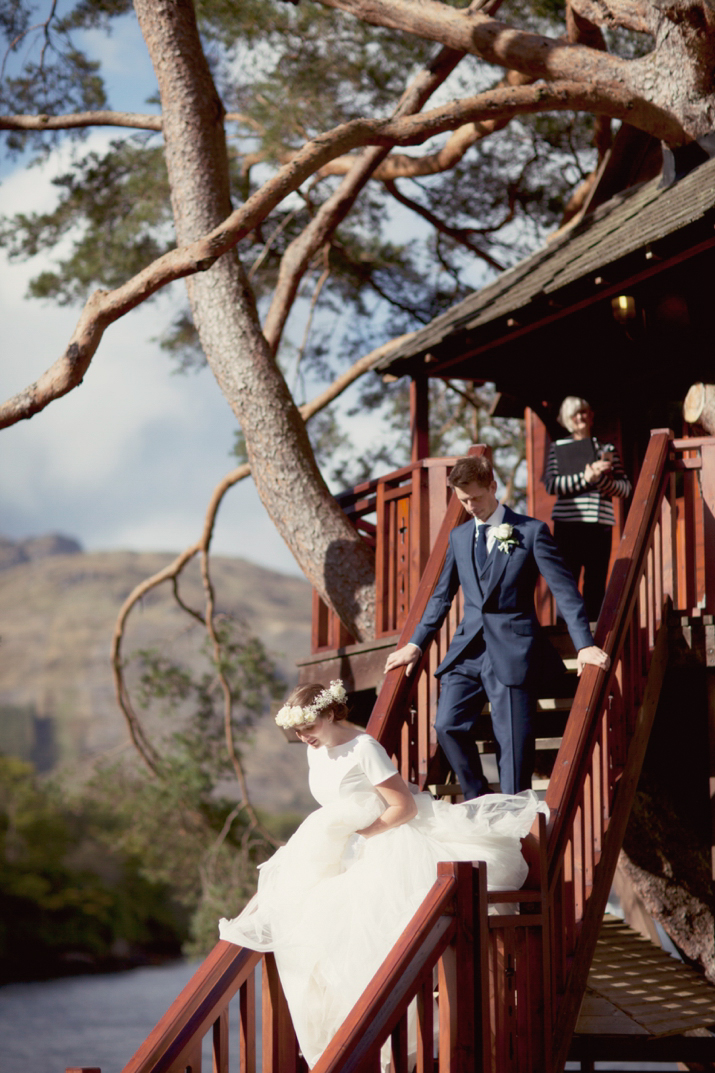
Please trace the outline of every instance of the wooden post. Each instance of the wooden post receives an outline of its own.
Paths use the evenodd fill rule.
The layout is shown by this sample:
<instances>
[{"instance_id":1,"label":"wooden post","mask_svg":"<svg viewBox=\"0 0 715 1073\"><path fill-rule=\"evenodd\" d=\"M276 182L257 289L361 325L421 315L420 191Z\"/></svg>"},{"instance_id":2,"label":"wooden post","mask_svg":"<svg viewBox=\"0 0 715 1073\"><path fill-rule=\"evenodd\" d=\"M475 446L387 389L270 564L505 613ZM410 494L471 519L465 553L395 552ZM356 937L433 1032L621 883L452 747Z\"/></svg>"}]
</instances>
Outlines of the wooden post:
<instances>
[{"instance_id":1,"label":"wooden post","mask_svg":"<svg viewBox=\"0 0 715 1073\"><path fill-rule=\"evenodd\" d=\"M473 916L473 866L466 862L441 862L438 866L438 876L453 875L457 882L455 918L457 922L457 931L453 941L443 954L438 966L439 1008L439 1073L481 1073L475 1048L475 968L478 963L475 959Z\"/></svg>"},{"instance_id":2,"label":"wooden post","mask_svg":"<svg viewBox=\"0 0 715 1073\"><path fill-rule=\"evenodd\" d=\"M715 612L715 439L701 445L701 469L700 473L703 514L703 544L705 609L708 614L704 618L707 703L709 750L709 795L711 815L711 864L712 874L715 879L715 620L713 616Z\"/></svg>"},{"instance_id":3,"label":"wooden post","mask_svg":"<svg viewBox=\"0 0 715 1073\"><path fill-rule=\"evenodd\" d=\"M489 1073L491 1061L490 1000L488 904L487 893L487 865L483 862L477 862L474 868L473 881L474 981L474 1023L475 1029L474 1052L474 1068L477 1073Z\"/></svg>"},{"instance_id":4,"label":"wooden post","mask_svg":"<svg viewBox=\"0 0 715 1073\"><path fill-rule=\"evenodd\" d=\"M255 973L252 973L240 989L239 1040L239 1063L242 1073L256 1073L256 980Z\"/></svg>"},{"instance_id":5,"label":"wooden post","mask_svg":"<svg viewBox=\"0 0 715 1073\"><path fill-rule=\"evenodd\" d=\"M264 956L262 982L263 1044L263 1068L266 1073L297 1073L298 1061L297 1042L286 1000L280 982L274 956L271 952Z\"/></svg>"},{"instance_id":6,"label":"wooden post","mask_svg":"<svg viewBox=\"0 0 715 1073\"><path fill-rule=\"evenodd\" d=\"M229 1073L229 1016L228 1005L221 1012L213 1027L212 1047L213 1051L213 1073Z\"/></svg>"},{"instance_id":7,"label":"wooden post","mask_svg":"<svg viewBox=\"0 0 715 1073\"><path fill-rule=\"evenodd\" d=\"M701 444L701 469L700 473L703 515L704 590L705 594L705 612L715 613L715 438L711 442Z\"/></svg>"},{"instance_id":8,"label":"wooden post","mask_svg":"<svg viewBox=\"0 0 715 1073\"><path fill-rule=\"evenodd\" d=\"M527 475L527 514L542 521L551 526L551 512L557 497L548 495L541 480L548 457L550 438L543 422L533 410L528 407L525 411L525 432ZM538 618L542 625L551 625L555 620L554 602L550 591L544 579L539 576L535 594L535 601Z\"/></svg>"},{"instance_id":9,"label":"wooden post","mask_svg":"<svg viewBox=\"0 0 715 1073\"><path fill-rule=\"evenodd\" d=\"M429 457L429 419L428 378L424 376L412 378L410 382L410 421L411 443L411 461L416 462L423 458Z\"/></svg>"}]
</instances>

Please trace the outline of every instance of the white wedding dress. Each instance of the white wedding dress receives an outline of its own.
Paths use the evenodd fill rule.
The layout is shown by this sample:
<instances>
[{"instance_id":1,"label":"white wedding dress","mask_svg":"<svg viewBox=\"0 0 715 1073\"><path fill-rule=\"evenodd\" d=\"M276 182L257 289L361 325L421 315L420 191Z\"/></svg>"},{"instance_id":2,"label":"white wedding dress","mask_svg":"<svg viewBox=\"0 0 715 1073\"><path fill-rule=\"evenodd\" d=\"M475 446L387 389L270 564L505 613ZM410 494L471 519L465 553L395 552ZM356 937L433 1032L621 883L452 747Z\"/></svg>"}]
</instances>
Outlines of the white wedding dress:
<instances>
[{"instance_id":1,"label":"white wedding dress","mask_svg":"<svg viewBox=\"0 0 715 1073\"><path fill-rule=\"evenodd\" d=\"M520 841L529 831L537 812L546 810L531 790L514 796L496 794L456 805L434 800L428 792L415 795L419 813L411 821L367 839L355 834L382 814L386 804L376 788L397 772L384 748L367 733L335 747L308 748L309 786L321 808L309 815L288 842L260 867L257 893L238 917L219 921L220 938L258 951L273 951L301 1049L308 1064L313 1066L379 967L436 879L439 860L485 860L489 890L519 889L527 876Z\"/></svg>"}]
</instances>

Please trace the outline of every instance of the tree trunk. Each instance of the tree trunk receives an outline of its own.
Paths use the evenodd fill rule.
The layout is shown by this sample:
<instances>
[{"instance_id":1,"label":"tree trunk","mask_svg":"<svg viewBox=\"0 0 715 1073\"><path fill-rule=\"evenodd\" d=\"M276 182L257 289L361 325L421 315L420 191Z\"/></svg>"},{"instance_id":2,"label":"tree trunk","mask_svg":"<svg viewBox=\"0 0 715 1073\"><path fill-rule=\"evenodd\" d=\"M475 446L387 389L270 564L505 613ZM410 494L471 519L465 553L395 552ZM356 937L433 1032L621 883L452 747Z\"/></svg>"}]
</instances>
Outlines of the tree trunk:
<instances>
[{"instance_id":1,"label":"tree trunk","mask_svg":"<svg viewBox=\"0 0 715 1073\"><path fill-rule=\"evenodd\" d=\"M193 315L208 362L244 433L253 476L260 498L307 578L359 641L374 634L374 558L327 489L316 464L304 424L260 328L253 294L234 250L186 281ZM135 0L135 7L160 88L166 154L177 239L182 246L207 233L230 214L228 165L223 122L223 109L202 50L191 0Z\"/></svg>"}]
</instances>

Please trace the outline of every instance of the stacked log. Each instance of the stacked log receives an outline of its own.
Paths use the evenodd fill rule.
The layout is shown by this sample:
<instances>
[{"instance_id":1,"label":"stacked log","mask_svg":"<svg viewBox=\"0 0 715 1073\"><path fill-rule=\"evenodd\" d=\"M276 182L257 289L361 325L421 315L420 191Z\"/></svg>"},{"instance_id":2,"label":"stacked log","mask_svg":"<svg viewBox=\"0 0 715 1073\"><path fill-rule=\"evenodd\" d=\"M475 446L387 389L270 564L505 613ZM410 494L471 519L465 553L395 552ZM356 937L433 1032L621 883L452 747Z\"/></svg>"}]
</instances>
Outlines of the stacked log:
<instances>
[{"instance_id":1,"label":"stacked log","mask_svg":"<svg viewBox=\"0 0 715 1073\"><path fill-rule=\"evenodd\" d=\"M700 382L692 385L687 392L683 405L683 417L695 435L715 435L715 385Z\"/></svg>"}]
</instances>

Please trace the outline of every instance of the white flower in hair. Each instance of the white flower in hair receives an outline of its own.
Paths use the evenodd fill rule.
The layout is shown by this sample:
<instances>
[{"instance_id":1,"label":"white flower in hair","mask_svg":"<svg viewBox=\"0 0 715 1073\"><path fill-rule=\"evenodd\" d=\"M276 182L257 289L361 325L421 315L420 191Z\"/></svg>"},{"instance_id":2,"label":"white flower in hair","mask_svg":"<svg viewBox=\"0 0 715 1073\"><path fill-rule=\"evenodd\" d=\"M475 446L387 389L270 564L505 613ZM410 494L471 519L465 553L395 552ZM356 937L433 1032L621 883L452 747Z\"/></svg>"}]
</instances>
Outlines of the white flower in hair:
<instances>
[{"instance_id":1,"label":"white flower in hair","mask_svg":"<svg viewBox=\"0 0 715 1073\"><path fill-rule=\"evenodd\" d=\"M332 680L329 687L322 690L310 705L305 706L293 705L284 705L276 715L275 720L278 726L284 728L291 728L303 725L313 724L322 710L337 702L344 703L347 698L347 693L341 680Z\"/></svg>"}]
</instances>

